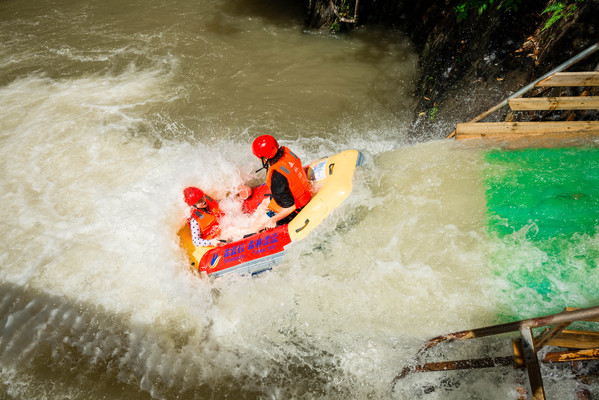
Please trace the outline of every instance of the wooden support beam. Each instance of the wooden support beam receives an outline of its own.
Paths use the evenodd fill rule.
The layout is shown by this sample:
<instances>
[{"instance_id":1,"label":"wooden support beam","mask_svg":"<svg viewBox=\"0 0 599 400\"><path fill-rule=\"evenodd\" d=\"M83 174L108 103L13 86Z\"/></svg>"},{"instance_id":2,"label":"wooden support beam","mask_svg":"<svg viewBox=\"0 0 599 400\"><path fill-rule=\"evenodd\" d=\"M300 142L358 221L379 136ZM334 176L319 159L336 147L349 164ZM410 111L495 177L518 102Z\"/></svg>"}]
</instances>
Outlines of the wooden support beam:
<instances>
[{"instance_id":1,"label":"wooden support beam","mask_svg":"<svg viewBox=\"0 0 599 400\"><path fill-rule=\"evenodd\" d=\"M544 346L547 342L553 338L558 335L567 327L572 323L570 322L567 322L557 325L550 329L540 334L535 340L535 347L537 350Z\"/></svg>"},{"instance_id":2,"label":"wooden support beam","mask_svg":"<svg viewBox=\"0 0 599 400\"><path fill-rule=\"evenodd\" d=\"M599 71L591 71L589 72L558 72L538 82L535 86L540 87L545 87L550 86L554 87L567 86L599 86Z\"/></svg>"},{"instance_id":3,"label":"wooden support beam","mask_svg":"<svg viewBox=\"0 0 599 400\"><path fill-rule=\"evenodd\" d=\"M514 367L517 368L524 368L525 366L524 351L522 345L522 341L520 340L512 340L513 351L514 357Z\"/></svg>"},{"instance_id":4,"label":"wooden support beam","mask_svg":"<svg viewBox=\"0 0 599 400\"><path fill-rule=\"evenodd\" d=\"M547 340L546 345L557 347L561 347L577 349L588 349L599 348L599 332L587 331L564 330L559 334L554 337Z\"/></svg>"},{"instance_id":5,"label":"wooden support beam","mask_svg":"<svg viewBox=\"0 0 599 400\"><path fill-rule=\"evenodd\" d=\"M599 359L599 349L586 349L588 350L568 351L547 353L544 358L542 362L561 362L582 361L595 360Z\"/></svg>"},{"instance_id":6,"label":"wooden support beam","mask_svg":"<svg viewBox=\"0 0 599 400\"><path fill-rule=\"evenodd\" d=\"M533 400L545 400L545 396L541 374L533 339L531 327L523 326L520 330L525 361Z\"/></svg>"},{"instance_id":7,"label":"wooden support beam","mask_svg":"<svg viewBox=\"0 0 599 400\"><path fill-rule=\"evenodd\" d=\"M576 97L550 97L528 98L516 98L507 100L512 111L554 110L590 110L599 109L599 96L578 96Z\"/></svg>"},{"instance_id":8,"label":"wooden support beam","mask_svg":"<svg viewBox=\"0 0 599 400\"><path fill-rule=\"evenodd\" d=\"M599 134L599 121L558 121L554 122L502 122L480 123L457 123L456 134L456 140L488 138L494 138L504 140L516 139L525 136L548 136L563 137L564 139L578 136L590 138Z\"/></svg>"}]
</instances>

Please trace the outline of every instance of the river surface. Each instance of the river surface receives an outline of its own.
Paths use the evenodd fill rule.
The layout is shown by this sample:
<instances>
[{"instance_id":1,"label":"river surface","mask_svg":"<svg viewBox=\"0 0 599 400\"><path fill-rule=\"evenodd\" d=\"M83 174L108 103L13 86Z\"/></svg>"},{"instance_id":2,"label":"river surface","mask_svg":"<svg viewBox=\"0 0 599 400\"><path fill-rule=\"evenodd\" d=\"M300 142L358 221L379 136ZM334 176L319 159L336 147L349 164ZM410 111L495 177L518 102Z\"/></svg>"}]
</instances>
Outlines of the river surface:
<instances>
[{"instance_id":1,"label":"river surface","mask_svg":"<svg viewBox=\"0 0 599 400\"><path fill-rule=\"evenodd\" d=\"M401 33L367 28L342 36L303 30L302 2L245 0L193 1L0 0L0 234L0 399L378 399L513 399L524 373L506 367L469 373L414 374L392 385L395 375L413 360L426 339L440 334L558 312L565 306L596 306L598 242L592 231L577 236L572 254L585 259L571 279L546 267L549 285L542 294L517 274L519 266L531 276L535 264L544 263L550 254L523 235L500 237L488 229L485 177L490 168L485 149L432 139L446 136L446 126L414 142L410 138L412 93L418 72L416 51ZM357 171L351 196L314 234L290 247L281 265L256 277L227 277L212 281L191 271L175 235L187 216L181 190L197 184L235 212L235 200L229 195L241 182L258 182L265 177L249 147L254 137L271 133L307 162L348 149L360 149L367 163ZM445 346L435 357L479 357L511 354L509 340ZM570 379L570 368L542 366L549 398L573 398L581 385Z\"/></svg>"}]
</instances>

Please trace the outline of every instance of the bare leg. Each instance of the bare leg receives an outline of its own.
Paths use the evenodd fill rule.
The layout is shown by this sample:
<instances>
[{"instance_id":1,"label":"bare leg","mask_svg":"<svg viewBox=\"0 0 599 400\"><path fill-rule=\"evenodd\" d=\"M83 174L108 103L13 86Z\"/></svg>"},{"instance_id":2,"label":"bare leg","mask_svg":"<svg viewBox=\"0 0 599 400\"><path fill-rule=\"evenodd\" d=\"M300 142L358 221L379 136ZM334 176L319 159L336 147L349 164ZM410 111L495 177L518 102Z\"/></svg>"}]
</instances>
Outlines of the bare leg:
<instances>
[{"instance_id":1,"label":"bare leg","mask_svg":"<svg viewBox=\"0 0 599 400\"><path fill-rule=\"evenodd\" d=\"M251 225L248 233L256 233L264 229L266 224L270 219L266 213L267 208L270 201L267 197L257 208L254 214L254 220Z\"/></svg>"}]
</instances>

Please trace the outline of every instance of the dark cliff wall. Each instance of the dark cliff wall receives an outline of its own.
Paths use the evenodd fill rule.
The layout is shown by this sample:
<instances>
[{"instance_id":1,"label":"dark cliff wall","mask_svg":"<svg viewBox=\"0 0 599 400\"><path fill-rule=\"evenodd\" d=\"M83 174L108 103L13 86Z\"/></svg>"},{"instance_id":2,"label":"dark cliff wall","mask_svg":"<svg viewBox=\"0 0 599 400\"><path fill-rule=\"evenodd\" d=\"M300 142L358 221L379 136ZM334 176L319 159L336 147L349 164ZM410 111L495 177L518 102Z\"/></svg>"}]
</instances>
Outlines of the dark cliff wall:
<instances>
[{"instance_id":1,"label":"dark cliff wall","mask_svg":"<svg viewBox=\"0 0 599 400\"><path fill-rule=\"evenodd\" d=\"M415 2L396 0L359 0L359 25L382 24L404 30L421 52L420 64L421 72L415 89L414 122L414 138L440 137L452 131L456 122L465 122L490 108L523 86L574 56L599 40L599 0L583 0L569 18L563 18L547 29L542 29L551 14L541 12L555 0L524 0L517 10L504 11L491 7L481 14L470 12L465 20L457 21L455 7L464 2L460 0L426 0ZM310 0L306 22L312 28L327 29L335 19L329 0ZM599 53L576 65L574 70L594 69L599 61ZM508 110L506 109L486 120L502 120Z\"/></svg>"}]
</instances>

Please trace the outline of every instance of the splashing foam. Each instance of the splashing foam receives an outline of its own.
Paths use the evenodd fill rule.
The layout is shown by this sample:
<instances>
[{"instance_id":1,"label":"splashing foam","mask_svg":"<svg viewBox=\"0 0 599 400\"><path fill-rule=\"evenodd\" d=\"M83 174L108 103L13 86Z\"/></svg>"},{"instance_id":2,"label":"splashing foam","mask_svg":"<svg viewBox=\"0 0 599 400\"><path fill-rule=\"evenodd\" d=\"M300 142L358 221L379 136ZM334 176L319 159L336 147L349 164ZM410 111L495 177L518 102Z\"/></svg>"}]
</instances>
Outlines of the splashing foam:
<instances>
[{"instance_id":1,"label":"splashing foam","mask_svg":"<svg viewBox=\"0 0 599 400\"><path fill-rule=\"evenodd\" d=\"M0 228L6 238L2 281L63 294L79 301L90 301L112 310L133 312L136 318L152 320L164 312L165 305L173 303L164 300L184 291L186 301L201 303L206 300L197 288L189 284L188 272L180 268L182 262L175 235L187 212L180 199L182 187L192 181L210 188L233 174L233 180L241 181L239 170L216 151L209 151L201 145L162 142L162 148L156 148L151 135L143 134L149 118L142 113L150 101L165 100L160 88L164 79L155 71L130 72L116 77L95 76L69 81L55 81L40 77L30 77L16 81L1 90L3 158L6 162L2 184L3 207Z\"/></svg>"}]
</instances>

